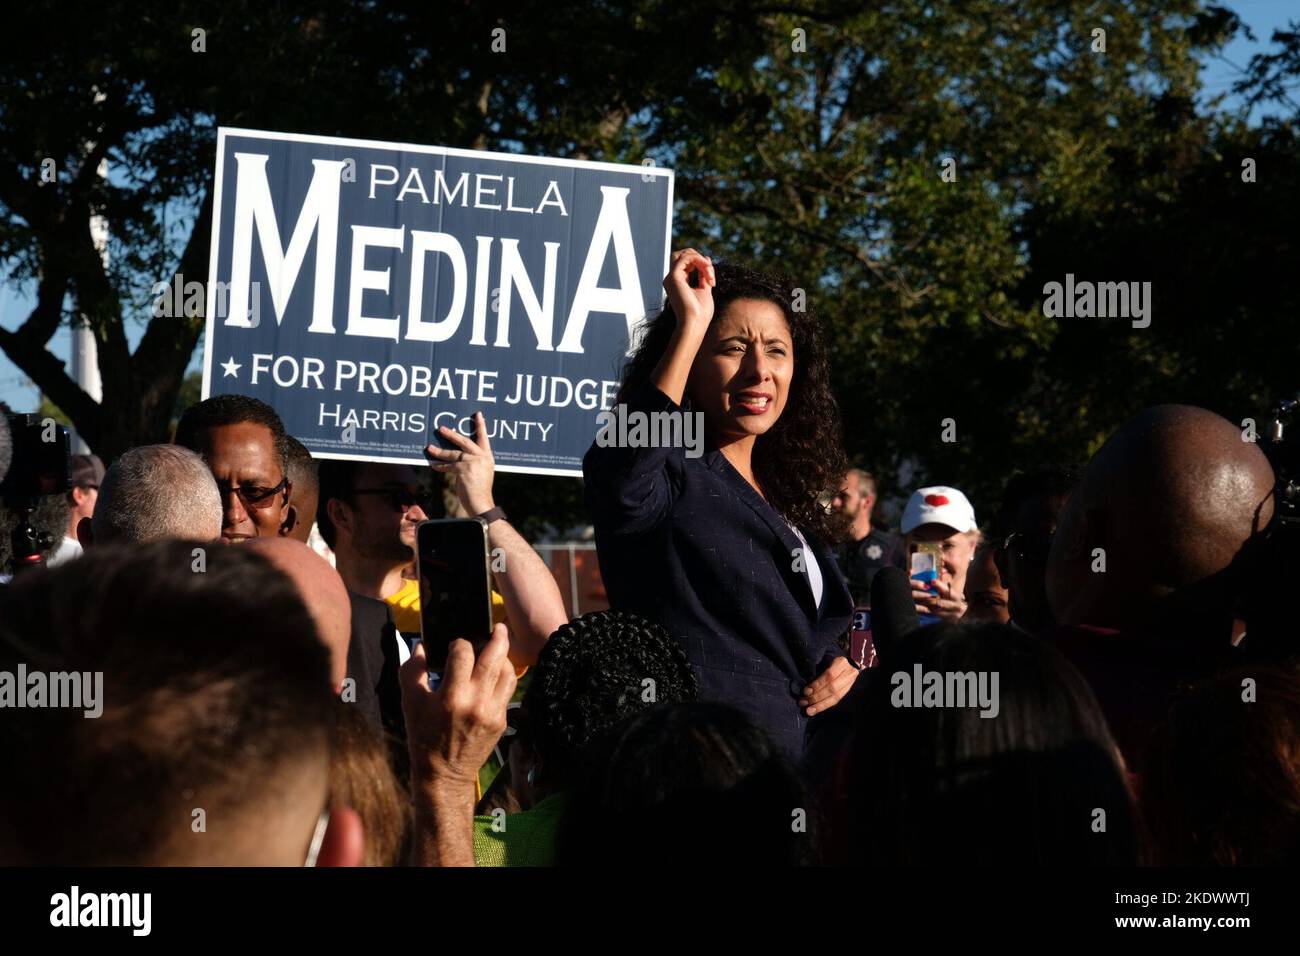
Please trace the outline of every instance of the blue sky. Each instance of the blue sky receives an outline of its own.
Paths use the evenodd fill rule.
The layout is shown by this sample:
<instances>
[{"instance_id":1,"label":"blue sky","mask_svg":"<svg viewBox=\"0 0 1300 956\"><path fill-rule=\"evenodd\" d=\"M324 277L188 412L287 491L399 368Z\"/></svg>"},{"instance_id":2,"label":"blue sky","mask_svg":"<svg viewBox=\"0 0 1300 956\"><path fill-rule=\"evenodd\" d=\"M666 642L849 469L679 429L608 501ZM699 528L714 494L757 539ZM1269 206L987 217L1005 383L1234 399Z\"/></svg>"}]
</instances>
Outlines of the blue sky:
<instances>
[{"instance_id":1,"label":"blue sky","mask_svg":"<svg viewBox=\"0 0 1300 956\"><path fill-rule=\"evenodd\" d=\"M1207 58L1203 64L1202 78L1206 97L1221 93L1228 93L1253 54L1267 48L1273 31L1286 26L1289 19L1300 19L1300 5L1293 0L1240 0L1226 4L1236 12L1255 34L1254 43L1239 36L1216 57ZM0 353L0 398L17 411L34 411L39 403L39 392L6 356ZM33 307L32 290L7 283L0 287L0 326L12 330L20 324ZM52 339L49 347L53 353L66 362L69 353L70 332L64 327ZM128 323L128 341L133 349L144 332L144 322ZM200 369L201 345L191 360L190 370ZM1230 96L1222 105L1229 110L1237 107L1238 102ZM1257 111L1250 119L1259 120Z\"/></svg>"}]
</instances>

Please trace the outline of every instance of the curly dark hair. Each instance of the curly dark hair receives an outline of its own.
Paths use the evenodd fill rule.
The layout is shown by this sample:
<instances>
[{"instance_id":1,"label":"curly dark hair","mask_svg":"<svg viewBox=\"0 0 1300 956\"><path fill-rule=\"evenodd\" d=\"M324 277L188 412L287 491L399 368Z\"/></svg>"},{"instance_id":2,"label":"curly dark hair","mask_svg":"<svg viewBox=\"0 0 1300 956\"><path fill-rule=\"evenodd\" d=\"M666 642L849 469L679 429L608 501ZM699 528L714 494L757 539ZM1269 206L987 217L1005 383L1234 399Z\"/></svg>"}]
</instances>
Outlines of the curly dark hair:
<instances>
[{"instance_id":1,"label":"curly dark hair","mask_svg":"<svg viewBox=\"0 0 1300 956\"><path fill-rule=\"evenodd\" d=\"M661 626L630 612L607 610L581 616L555 630L543 648L522 703L527 735L555 778L568 779L581 765L583 756L593 742L607 734L629 716L654 705L695 701L698 691L696 677L680 644Z\"/></svg>"},{"instance_id":2,"label":"curly dark hair","mask_svg":"<svg viewBox=\"0 0 1300 956\"><path fill-rule=\"evenodd\" d=\"M246 423L263 424L271 431L276 451L284 474L288 474L290 448L287 433L279 416L271 406L253 397L236 394L225 394L214 396L190 406L182 415L177 425L174 443L200 453L198 434L215 427Z\"/></svg>"},{"instance_id":3,"label":"curly dark hair","mask_svg":"<svg viewBox=\"0 0 1300 956\"><path fill-rule=\"evenodd\" d=\"M812 864L818 821L800 776L763 730L736 709L716 703L698 702L657 707L628 719L596 748L584 777L573 790L557 835L557 863L570 866L600 865L609 861L612 836L623 859L661 859L679 862L706 861L763 866ZM803 810L805 830L791 825L799 810Z\"/></svg>"},{"instance_id":4,"label":"curly dark hair","mask_svg":"<svg viewBox=\"0 0 1300 956\"><path fill-rule=\"evenodd\" d=\"M820 500L838 492L849 465L843 448L840 413L837 402L830 390L828 357L819 321L811 309L797 310L791 300L798 285L791 277L759 271L729 262L716 262L715 267L716 285L713 290L715 322L734 301L745 299L771 302L781 309L790 328L793 341L794 368L787 406L777 423L754 443L753 470L769 503L788 520L830 543L846 536L848 520L839 513L829 513ZM631 392L645 384L667 350L678 320L667 302L649 323L636 351L626 365L617 402L624 403Z\"/></svg>"}]
</instances>

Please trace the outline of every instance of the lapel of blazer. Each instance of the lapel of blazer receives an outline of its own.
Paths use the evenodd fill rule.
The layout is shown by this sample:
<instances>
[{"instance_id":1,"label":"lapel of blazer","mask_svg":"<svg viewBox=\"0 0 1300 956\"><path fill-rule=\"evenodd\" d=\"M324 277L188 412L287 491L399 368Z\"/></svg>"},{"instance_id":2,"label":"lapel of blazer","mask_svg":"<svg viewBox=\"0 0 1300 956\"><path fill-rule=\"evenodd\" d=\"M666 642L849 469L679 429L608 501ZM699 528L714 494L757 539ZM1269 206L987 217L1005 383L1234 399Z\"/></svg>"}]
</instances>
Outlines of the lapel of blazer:
<instances>
[{"instance_id":1,"label":"lapel of blazer","mask_svg":"<svg viewBox=\"0 0 1300 956\"><path fill-rule=\"evenodd\" d=\"M780 572L813 625L817 622L818 616L809 576L806 570L802 573L794 571L794 551L803 547L799 539L781 516L731 464L721 452L713 450L710 467L721 475L737 494L765 523L782 543L787 560L777 562ZM809 557L805 554L804 563L806 568ZM824 580L827 572L823 569ZM813 547L810 541L809 550Z\"/></svg>"}]
</instances>

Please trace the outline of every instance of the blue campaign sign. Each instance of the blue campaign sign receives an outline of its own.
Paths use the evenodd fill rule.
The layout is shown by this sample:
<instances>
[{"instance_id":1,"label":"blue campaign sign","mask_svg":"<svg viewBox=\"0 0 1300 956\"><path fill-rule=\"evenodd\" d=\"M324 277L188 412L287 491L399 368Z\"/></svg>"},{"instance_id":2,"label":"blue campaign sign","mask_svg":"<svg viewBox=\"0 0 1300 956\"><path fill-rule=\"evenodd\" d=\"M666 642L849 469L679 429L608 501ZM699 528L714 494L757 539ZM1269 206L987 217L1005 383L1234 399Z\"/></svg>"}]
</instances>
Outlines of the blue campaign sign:
<instances>
[{"instance_id":1,"label":"blue campaign sign","mask_svg":"<svg viewBox=\"0 0 1300 956\"><path fill-rule=\"evenodd\" d=\"M260 398L276 408L288 430L317 457L420 463L440 424L471 434L473 412L483 411L500 470L574 476L598 429L597 415L612 404L623 364L644 322L662 304L671 230L673 173L663 168L585 162L421 146L225 128L219 130L209 277L203 396L235 392Z\"/></svg>"}]
</instances>

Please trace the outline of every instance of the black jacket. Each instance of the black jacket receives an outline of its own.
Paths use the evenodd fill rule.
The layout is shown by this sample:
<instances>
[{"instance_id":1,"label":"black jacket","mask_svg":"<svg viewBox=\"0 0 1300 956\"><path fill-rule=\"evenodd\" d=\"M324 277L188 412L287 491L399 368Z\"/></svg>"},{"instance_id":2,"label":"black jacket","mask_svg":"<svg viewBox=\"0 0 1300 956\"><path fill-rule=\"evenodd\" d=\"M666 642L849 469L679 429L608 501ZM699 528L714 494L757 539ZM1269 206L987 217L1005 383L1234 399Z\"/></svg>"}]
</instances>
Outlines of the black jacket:
<instances>
[{"instance_id":1,"label":"black jacket","mask_svg":"<svg viewBox=\"0 0 1300 956\"><path fill-rule=\"evenodd\" d=\"M612 608L638 613L662 624L684 647L700 682L701 699L731 704L752 717L794 761L802 757L807 720L797 703L801 691L842 652L839 641L851 622L852 602L831 550L804 531L823 576L823 599L817 609L806 570L796 570L799 539L782 518L716 449L690 459L683 448L622 448L593 445L584 459L586 505L594 523L601 572ZM629 412L683 412L657 388L647 385L629 398Z\"/></svg>"}]
</instances>

